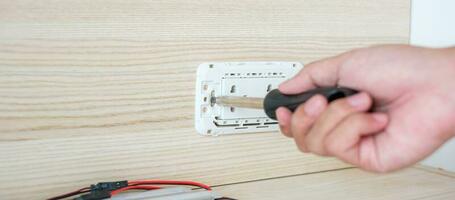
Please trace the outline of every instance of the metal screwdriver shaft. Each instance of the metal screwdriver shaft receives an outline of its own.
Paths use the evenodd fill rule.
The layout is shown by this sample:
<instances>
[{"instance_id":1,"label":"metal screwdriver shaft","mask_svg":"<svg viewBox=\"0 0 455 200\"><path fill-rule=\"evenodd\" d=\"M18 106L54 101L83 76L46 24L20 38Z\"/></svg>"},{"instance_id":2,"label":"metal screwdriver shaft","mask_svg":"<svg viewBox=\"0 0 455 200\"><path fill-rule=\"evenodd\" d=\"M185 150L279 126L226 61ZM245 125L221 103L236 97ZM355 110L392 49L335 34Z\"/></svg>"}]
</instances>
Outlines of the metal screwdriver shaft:
<instances>
[{"instance_id":1,"label":"metal screwdriver shaft","mask_svg":"<svg viewBox=\"0 0 455 200\"><path fill-rule=\"evenodd\" d=\"M215 103L222 106L237 107L246 108L259 109L263 109L264 98L241 97L226 96L222 96L220 97L216 97L215 99Z\"/></svg>"},{"instance_id":2,"label":"metal screwdriver shaft","mask_svg":"<svg viewBox=\"0 0 455 200\"><path fill-rule=\"evenodd\" d=\"M268 117L272 119L276 119L276 115L275 111L280 107L287 107L291 112L295 111L298 106L304 103L314 95L322 95L330 102L340 98L342 98L353 95L357 93L357 91L348 88L338 87L328 87L324 88L316 88L299 94L291 95L287 95L283 94L277 89L271 91L266 95L265 99L261 98L239 97L228 96L214 97L211 98L211 105L217 104L221 106L240 107L244 108L263 109Z\"/></svg>"}]
</instances>

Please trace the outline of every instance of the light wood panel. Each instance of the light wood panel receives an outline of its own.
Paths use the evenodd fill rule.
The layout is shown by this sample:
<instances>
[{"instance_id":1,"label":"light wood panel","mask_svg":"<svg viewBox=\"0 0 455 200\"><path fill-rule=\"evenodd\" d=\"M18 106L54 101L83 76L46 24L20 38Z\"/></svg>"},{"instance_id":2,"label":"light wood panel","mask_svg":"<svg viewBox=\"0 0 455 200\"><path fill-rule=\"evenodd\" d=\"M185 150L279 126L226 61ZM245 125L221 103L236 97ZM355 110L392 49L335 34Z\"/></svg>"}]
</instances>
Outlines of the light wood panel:
<instances>
[{"instance_id":1,"label":"light wood panel","mask_svg":"<svg viewBox=\"0 0 455 200\"><path fill-rule=\"evenodd\" d=\"M305 63L357 47L386 43L408 43L409 2L389 0L371 1L353 0L215 1L186 1L182 0L150 1L91 0L79 1L22 0L12 1L1 0L0 5L0 153L0 199L38 199L103 180L148 178L193 179L215 185L342 168L347 166L336 160L300 154L291 142L277 133L265 133L213 138L198 136L193 128L193 103L195 74L198 63L211 61L246 61L267 60L300 61Z\"/></svg>"},{"instance_id":2,"label":"light wood panel","mask_svg":"<svg viewBox=\"0 0 455 200\"><path fill-rule=\"evenodd\" d=\"M343 170L282 178L230 185L226 186L215 187L214 190L224 195L244 200L268 200L285 199L289 200L306 199L322 200L329 199L358 200L386 200L445 199L455 199L455 178L448 176L437 175L424 171L416 169L409 169L391 174L383 175L373 174L361 171L357 169L347 169Z\"/></svg>"}]
</instances>

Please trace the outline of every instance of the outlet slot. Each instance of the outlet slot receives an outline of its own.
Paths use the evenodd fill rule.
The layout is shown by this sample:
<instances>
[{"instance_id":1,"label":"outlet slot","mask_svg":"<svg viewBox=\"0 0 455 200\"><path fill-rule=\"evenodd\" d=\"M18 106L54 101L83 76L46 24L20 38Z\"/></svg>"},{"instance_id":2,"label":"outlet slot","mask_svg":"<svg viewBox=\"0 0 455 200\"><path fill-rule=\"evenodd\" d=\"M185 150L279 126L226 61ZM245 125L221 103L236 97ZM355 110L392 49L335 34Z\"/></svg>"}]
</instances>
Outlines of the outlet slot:
<instances>
[{"instance_id":1,"label":"outlet slot","mask_svg":"<svg viewBox=\"0 0 455 200\"><path fill-rule=\"evenodd\" d=\"M261 125L261 123L244 123L243 126L256 126Z\"/></svg>"},{"instance_id":2,"label":"outlet slot","mask_svg":"<svg viewBox=\"0 0 455 200\"><path fill-rule=\"evenodd\" d=\"M214 123L216 127L237 127L240 125L238 124L229 124L221 125L219 124L215 121L212 122Z\"/></svg>"},{"instance_id":3,"label":"outlet slot","mask_svg":"<svg viewBox=\"0 0 455 200\"><path fill-rule=\"evenodd\" d=\"M265 91L270 92L272 89L272 85L270 83L267 87L267 90Z\"/></svg>"},{"instance_id":4,"label":"outlet slot","mask_svg":"<svg viewBox=\"0 0 455 200\"><path fill-rule=\"evenodd\" d=\"M235 91L236 87L237 86L233 85L231 87L230 93L235 93L236 89Z\"/></svg>"}]
</instances>

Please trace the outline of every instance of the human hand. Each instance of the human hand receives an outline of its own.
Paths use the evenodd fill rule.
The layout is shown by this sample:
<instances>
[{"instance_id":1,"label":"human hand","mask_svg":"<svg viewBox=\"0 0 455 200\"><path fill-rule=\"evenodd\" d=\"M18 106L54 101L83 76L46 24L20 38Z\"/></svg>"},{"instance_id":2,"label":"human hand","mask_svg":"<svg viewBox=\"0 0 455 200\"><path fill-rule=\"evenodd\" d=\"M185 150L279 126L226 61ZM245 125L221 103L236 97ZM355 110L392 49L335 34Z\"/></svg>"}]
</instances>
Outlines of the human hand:
<instances>
[{"instance_id":1,"label":"human hand","mask_svg":"<svg viewBox=\"0 0 455 200\"><path fill-rule=\"evenodd\" d=\"M293 137L299 149L304 152L310 152L324 156L333 156L369 171L384 172L392 171L412 165L429 155L455 134L455 48L447 49L429 49L400 45L388 45L355 50L338 56L313 63L308 65L295 77L280 85L279 90L285 94L296 94L317 87L340 86L355 89L362 92L353 96L335 101L329 104L323 96L314 96L304 104L298 107L294 113L283 107L278 109L276 114L283 134L289 137Z\"/></svg>"}]
</instances>

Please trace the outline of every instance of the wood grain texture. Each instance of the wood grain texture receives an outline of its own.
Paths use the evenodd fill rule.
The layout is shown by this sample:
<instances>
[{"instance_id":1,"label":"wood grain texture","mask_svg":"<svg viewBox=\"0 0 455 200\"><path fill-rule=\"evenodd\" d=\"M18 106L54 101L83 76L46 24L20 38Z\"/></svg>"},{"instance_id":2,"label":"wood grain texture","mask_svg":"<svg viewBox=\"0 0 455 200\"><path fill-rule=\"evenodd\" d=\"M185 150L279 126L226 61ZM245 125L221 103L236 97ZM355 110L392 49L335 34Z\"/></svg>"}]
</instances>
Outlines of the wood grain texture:
<instances>
[{"instance_id":1,"label":"wood grain texture","mask_svg":"<svg viewBox=\"0 0 455 200\"><path fill-rule=\"evenodd\" d=\"M423 164L421 164L413 166L417 169L423 170L427 172L437 174L437 175L448 176L454 178L455 178L455 173L452 173L454 172L443 170L445 169L430 167L432 166L427 166Z\"/></svg>"},{"instance_id":2,"label":"wood grain texture","mask_svg":"<svg viewBox=\"0 0 455 200\"><path fill-rule=\"evenodd\" d=\"M306 63L358 47L387 43L407 43L409 28L409 1L382 0L376 1L349 0L219 1L190 1L178 0L154 1L86 0L82 1L26 0L11 1L1 0L0 5L0 153L0 199L39 199L103 180L159 178L168 179L192 179L215 185L342 168L348 166L336 160L300 154L291 141L276 133L263 133L214 138L198 136L193 127L193 103L196 66L202 62L217 61L298 61Z\"/></svg>"},{"instance_id":3,"label":"wood grain texture","mask_svg":"<svg viewBox=\"0 0 455 200\"><path fill-rule=\"evenodd\" d=\"M214 189L221 194L244 200L254 200L256 199L265 200L288 199L286 200L309 199L320 200L331 199L356 200L389 200L442 199L455 199L455 178L447 176L441 176L415 169L409 169L391 174L381 175L364 172L354 168L336 171L297 176L245 183L216 187Z\"/></svg>"}]
</instances>

